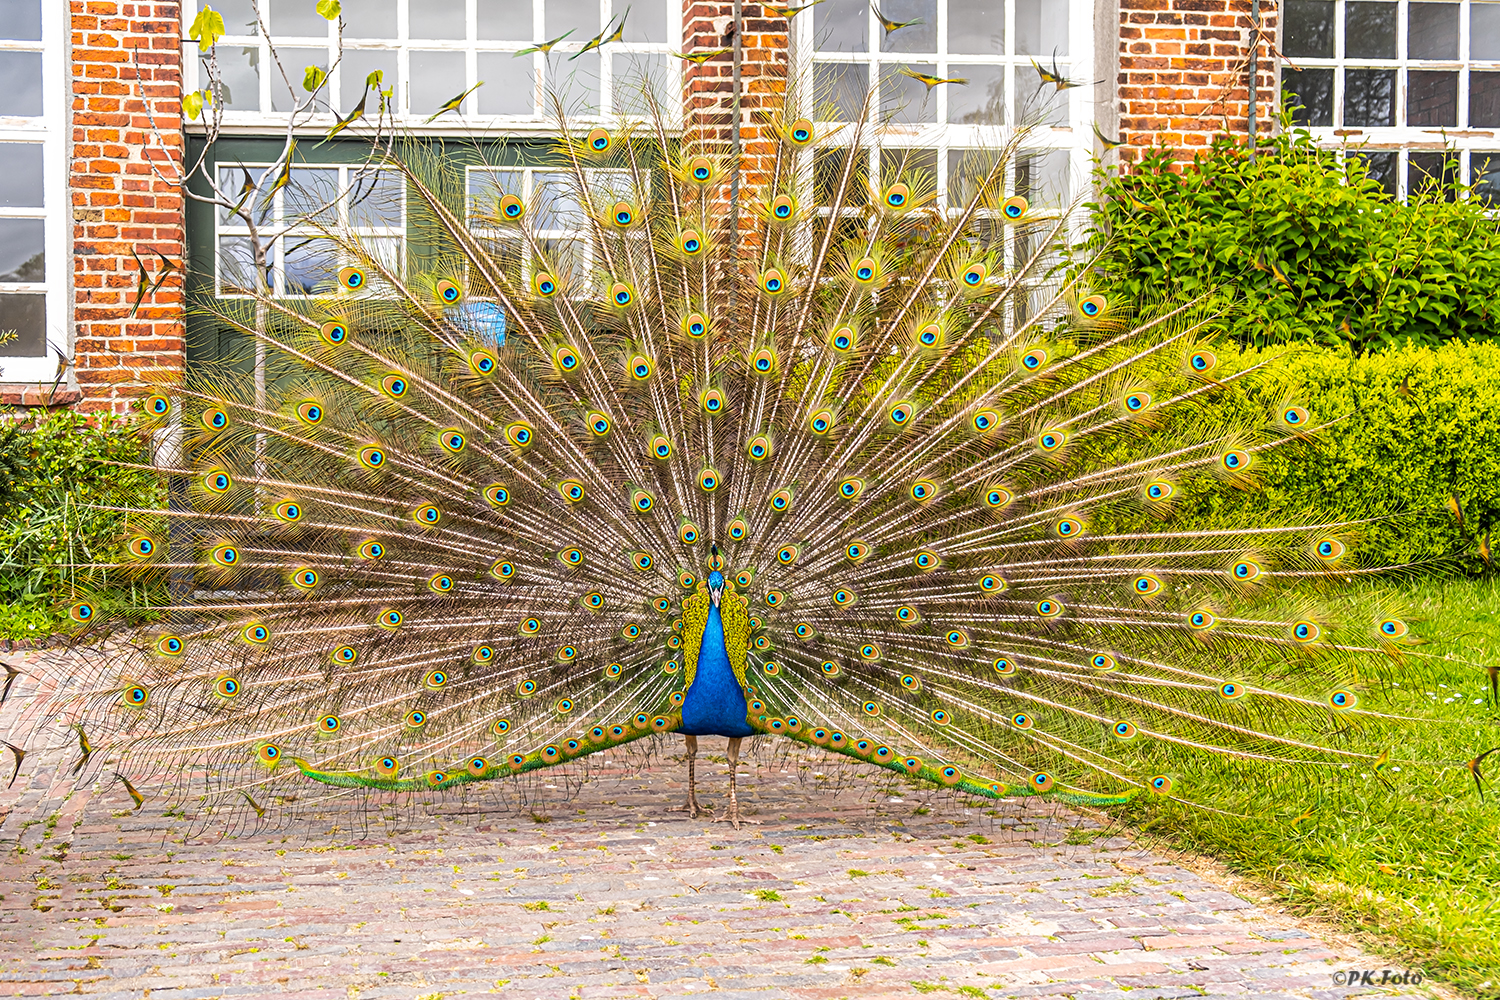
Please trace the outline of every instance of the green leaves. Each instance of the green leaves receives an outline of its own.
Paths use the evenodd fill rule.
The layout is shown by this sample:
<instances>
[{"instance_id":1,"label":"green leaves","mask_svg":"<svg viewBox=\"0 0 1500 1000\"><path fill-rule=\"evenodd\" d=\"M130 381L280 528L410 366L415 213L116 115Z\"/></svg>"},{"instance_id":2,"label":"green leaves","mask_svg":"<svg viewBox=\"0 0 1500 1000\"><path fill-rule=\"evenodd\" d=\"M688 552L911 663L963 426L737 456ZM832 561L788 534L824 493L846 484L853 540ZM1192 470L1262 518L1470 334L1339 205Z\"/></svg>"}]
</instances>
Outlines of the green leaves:
<instances>
[{"instance_id":1,"label":"green leaves","mask_svg":"<svg viewBox=\"0 0 1500 1000\"><path fill-rule=\"evenodd\" d=\"M209 7L204 7L195 18L189 28L189 38L197 42L204 49L212 48L220 37L228 33L222 16Z\"/></svg>"},{"instance_id":2,"label":"green leaves","mask_svg":"<svg viewBox=\"0 0 1500 1000\"><path fill-rule=\"evenodd\" d=\"M305 68L303 83L304 90L310 93L316 92L326 80L327 74L320 66L310 65Z\"/></svg>"},{"instance_id":3,"label":"green leaves","mask_svg":"<svg viewBox=\"0 0 1500 1000\"><path fill-rule=\"evenodd\" d=\"M199 117L205 102L203 91L195 91L184 95L182 99L182 110L188 119L195 120Z\"/></svg>"},{"instance_id":4,"label":"green leaves","mask_svg":"<svg viewBox=\"0 0 1500 1000\"><path fill-rule=\"evenodd\" d=\"M332 21L337 19L341 13L341 4L340 0L317 0L316 7L316 12L326 19Z\"/></svg>"}]
</instances>

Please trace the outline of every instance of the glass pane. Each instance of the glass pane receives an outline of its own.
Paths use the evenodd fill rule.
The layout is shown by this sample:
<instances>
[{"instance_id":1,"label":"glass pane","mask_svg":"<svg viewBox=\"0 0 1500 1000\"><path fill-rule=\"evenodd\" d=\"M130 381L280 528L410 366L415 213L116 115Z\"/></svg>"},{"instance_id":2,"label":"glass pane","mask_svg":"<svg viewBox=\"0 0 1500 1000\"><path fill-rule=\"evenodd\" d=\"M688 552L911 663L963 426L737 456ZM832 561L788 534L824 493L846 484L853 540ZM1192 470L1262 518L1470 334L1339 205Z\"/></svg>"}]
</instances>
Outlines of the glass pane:
<instances>
[{"instance_id":1,"label":"glass pane","mask_svg":"<svg viewBox=\"0 0 1500 1000\"><path fill-rule=\"evenodd\" d=\"M46 357L45 321L45 294L5 294L0 296L0 333L14 333L14 337L0 345L0 354L11 357Z\"/></svg>"},{"instance_id":2,"label":"glass pane","mask_svg":"<svg viewBox=\"0 0 1500 1000\"><path fill-rule=\"evenodd\" d=\"M1481 2L1477 0L1470 5L1470 58L1478 60L1500 60L1500 2Z\"/></svg>"},{"instance_id":3,"label":"glass pane","mask_svg":"<svg viewBox=\"0 0 1500 1000\"><path fill-rule=\"evenodd\" d=\"M43 207L42 146L38 143L0 143L0 164L4 164L4 169L0 171L0 207Z\"/></svg>"},{"instance_id":4,"label":"glass pane","mask_svg":"<svg viewBox=\"0 0 1500 1000\"><path fill-rule=\"evenodd\" d=\"M1500 206L1500 151L1476 151L1471 154L1473 185L1474 193L1489 207Z\"/></svg>"},{"instance_id":5,"label":"glass pane","mask_svg":"<svg viewBox=\"0 0 1500 1000\"><path fill-rule=\"evenodd\" d=\"M254 188L258 186L266 193L261 195L253 217L257 226L264 226L272 217L273 198L268 193L275 180L275 173L267 173L269 168L262 166L249 167L224 165L219 167L218 182L220 189L237 200L243 198ZM233 212L222 206L219 210L219 221L221 225L246 226L246 221L240 213Z\"/></svg>"},{"instance_id":6,"label":"glass pane","mask_svg":"<svg viewBox=\"0 0 1500 1000\"><path fill-rule=\"evenodd\" d=\"M949 75L969 80L968 85L945 85L948 104L948 121L952 123L981 125L998 125L1003 123L1005 106L1004 89L1004 68L1000 66L962 65L949 65Z\"/></svg>"},{"instance_id":7,"label":"glass pane","mask_svg":"<svg viewBox=\"0 0 1500 1000\"><path fill-rule=\"evenodd\" d=\"M1069 180L1071 172L1069 154L1065 149L1052 151L1025 153L1017 158L1015 185L1016 193L1026 198L1035 206L1060 207L1068 202L1070 187Z\"/></svg>"},{"instance_id":8,"label":"glass pane","mask_svg":"<svg viewBox=\"0 0 1500 1000\"><path fill-rule=\"evenodd\" d=\"M41 283L45 281L44 237L45 222L38 219L0 219L0 282L19 283ZM0 355L7 352L0 346Z\"/></svg>"},{"instance_id":9,"label":"glass pane","mask_svg":"<svg viewBox=\"0 0 1500 1000\"><path fill-rule=\"evenodd\" d=\"M1469 83L1469 126L1481 128L1500 127L1500 72L1487 72L1471 71Z\"/></svg>"},{"instance_id":10,"label":"glass pane","mask_svg":"<svg viewBox=\"0 0 1500 1000\"><path fill-rule=\"evenodd\" d=\"M1016 53L1021 54L1064 57L1068 55L1068 0L1015 0Z\"/></svg>"},{"instance_id":11,"label":"glass pane","mask_svg":"<svg viewBox=\"0 0 1500 1000\"><path fill-rule=\"evenodd\" d=\"M554 273L564 277L574 294L588 294L591 284L591 269L592 259L587 241L564 239L550 239L539 241L542 252L545 256L545 263Z\"/></svg>"},{"instance_id":12,"label":"glass pane","mask_svg":"<svg viewBox=\"0 0 1500 1000\"><path fill-rule=\"evenodd\" d=\"M1346 4L1345 33L1345 55L1351 58L1396 58L1397 3L1373 2L1369 0L1350 0Z\"/></svg>"},{"instance_id":13,"label":"glass pane","mask_svg":"<svg viewBox=\"0 0 1500 1000\"><path fill-rule=\"evenodd\" d=\"M405 275L405 245L402 237L371 237L363 240L362 245L366 253L385 268L395 274ZM372 275L371 291L380 294L389 294L391 290L389 285L377 275Z\"/></svg>"},{"instance_id":14,"label":"glass pane","mask_svg":"<svg viewBox=\"0 0 1500 1000\"><path fill-rule=\"evenodd\" d=\"M352 171L349 177L349 189L346 196L349 207L349 225L359 228L403 228L405 185L400 171L385 169Z\"/></svg>"},{"instance_id":15,"label":"glass pane","mask_svg":"<svg viewBox=\"0 0 1500 1000\"><path fill-rule=\"evenodd\" d=\"M393 39L397 36L397 0L343 0L343 17L346 25L345 37Z\"/></svg>"},{"instance_id":16,"label":"glass pane","mask_svg":"<svg viewBox=\"0 0 1500 1000\"><path fill-rule=\"evenodd\" d=\"M16 40L41 41L41 0L0 0L0 37Z\"/></svg>"},{"instance_id":17,"label":"glass pane","mask_svg":"<svg viewBox=\"0 0 1500 1000\"><path fill-rule=\"evenodd\" d=\"M1354 70L1346 70L1344 104L1344 126L1394 126L1396 70Z\"/></svg>"},{"instance_id":18,"label":"glass pane","mask_svg":"<svg viewBox=\"0 0 1500 1000\"><path fill-rule=\"evenodd\" d=\"M587 218L576 195L571 175L566 173L538 172L533 176L532 202L537 230L579 230L587 227Z\"/></svg>"},{"instance_id":19,"label":"glass pane","mask_svg":"<svg viewBox=\"0 0 1500 1000\"><path fill-rule=\"evenodd\" d=\"M920 81L899 72L902 67L884 65L881 75L881 119L900 123L928 123L936 121L936 98L931 89ZM936 73L936 66L931 64L914 64L909 66L911 71L931 76Z\"/></svg>"},{"instance_id":20,"label":"glass pane","mask_svg":"<svg viewBox=\"0 0 1500 1000\"><path fill-rule=\"evenodd\" d=\"M816 114L821 120L854 121L860 117L869 85L868 64L857 64L814 63L814 87L819 103Z\"/></svg>"},{"instance_id":21,"label":"glass pane","mask_svg":"<svg viewBox=\"0 0 1500 1000\"><path fill-rule=\"evenodd\" d=\"M948 178L948 195L950 206L958 207L964 205L978 193L978 187L989 175L995 164L997 156L1002 155L997 149L954 149L949 151ZM998 176L988 190L992 193L1005 191L1005 171L1003 166Z\"/></svg>"},{"instance_id":22,"label":"glass pane","mask_svg":"<svg viewBox=\"0 0 1500 1000\"><path fill-rule=\"evenodd\" d=\"M255 285L253 256L250 239L244 237L221 237L218 244L218 271L220 295L251 294ZM271 268L274 262L274 245L267 245L266 250L267 266L265 280L269 285Z\"/></svg>"},{"instance_id":23,"label":"glass pane","mask_svg":"<svg viewBox=\"0 0 1500 1000\"><path fill-rule=\"evenodd\" d=\"M1017 123L1023 126L1042 124L1063 124L1066 120L1069 96L1067 90L1060 90L1043 79L1035 66L1017 67L1017 105L1015 111ZM1049 73L1055 70L1065 77L1072 75L1070 67L1053 63L1046 68Z\"/></svg>"},{"instance_id":24,"label":"glass pane","mask_svg":"<svg viewBox=\"0 0 1500 1000\"><path fill-rule=\"evenodd\" d=\"M1286 102L1293 110L1293 121L1297 124L1308 126L1331 126L1333 122L1333 69L1322 69L1294 70L1289 67L1282 67L1282 89Z\"/></svg>"},{"instance_id":25,"label":"glass pane","mask_svg":"<svg viewBox=\"0 0 1500 1000\"><path fill-rule=\"evenodd\" d=\"M289 183L282 193L283 202L282 219L290 224L305 221L316 221L328 224L338 223L339 178L337 169L316 169L298 166L291 170Z\"/></svg>"},{"instance_id":26,"label":"glass pane","mask_svg":"<svg viewBox=\"0 0 1500 1000\"><path fill-rule=\"evenodd\" d=\"M198 0L196 7L200 11L205 7L210 7L223 17L227 31L232 35L259 35L259 30L251 0ZM3 10L3 4L8 0L0 0L0 10ZM266 8L262 3L262 12Z\"/></svg>"},{"instance_id":27,"label":"glass pane","mask_svg":"<svg viewBox=\"0 0 1500 1000\"><path fill-rule=\"evenodd\" d=\"M676 112L681 103L681 79L678 60L667 55L630 53L613 55L612 60L614 112L624 114L649 115L649 108L644 93L648 87L663 113L670 116Z\"/></svg>"},{"instance_id":28,"label":"glass pane","mask_svg":"<svg viewBox=\"0 0 1500 1000\"><path fill-rule=\"evenodd\" d=\"M528 41L533 38L533 15L531 5L510 0L476 0L477 38L487 40L503 40Z\"/></svg>"},{"instance_id":29,"label":"glass pane","mask_svg":"<svg viewBox=\"0 0 1500 1000\"><path fill-rule=\"evenodd\" d=\"M544 8L545 25L543 34L548 38L554 38L572 29L573 34L568 40L583 42L601 33L599 0L546 0Z\"/></svg>"},{"instance_id":30,"label":"glass pane","mask_svg":"<svg viewBox=\"0 0 1500 1000\"><path fill-rule=\"evenodd\" d=\"M259 73L260 51L258 46L236 46L229 44L220 44L217 48L217 57L220 76L221 93L220 98L225 108L243 111L258 111L260 107L260 77ZM207 70L201 73L200 79L207 81Z\"/></svg>"},{"instance_id":31,"label":"glass pane","mask_svg":"<svg viewBox=\"0 0 1500 1000\"><path fill-rule=\"evenodd\" d=\"M562 99L564 107L569 114L598 114L600 102L600 59L598 51L580 55L577 59L555 55L548 63L547 87ZM550 103L544 107L550 112Z\"/></svg>"},{"instance_id":32,"label":"glass pane","mask_svg":"<svg viewBox=\"0 0 1500 1000\"><path fill-rule=\"evenodd\" d=\"M1454 3L1423 3L1410 3L1408 17L1408 39L1407 48L1409 58L1453 60L1458 58L1460 4Z\"/></svg>"},{"instance_id":33,"label":"glass pane","mask_svg":"<svg viewBox=\"0 0 1500 1000\"><path fill-rule=\"evenodd\" d=\"M364 92L368 75L376 69L384 73L380 86L382 90L392 89L398 108L401 91L397 68L397 54L391 50L368 49L364 50L345 48L341 68L340 101L338 112L341 116L347 115L355 106ZM380 105L372 92L367 107L367 113L373 115Z\"/></svg>"},{"instance_id":34,"label":"glass pane","mask_svg":"<svg viewBox=\"0 0 1500 1000\"><path fill-rule=\"evenodd\" d=\"M1004 0L948 0L948 52L953 53L1004 54Z\"/></svg>"},{"instance_id":35,"label":"glass pane","mask_svg":"<svg viewBox=\"0 0 1500 1000\"><path fill-rule=\"evenodd\" d=\"M0 115L35 116L43 115L42 96L42 57L40 52L10 52L0 51Z\"/></svg>"},{"instance_id":36,"label":"glass pane","mask_svg":"<svg viewBox=\"0 0 1500 1000\"><path fill-rule=\"evenodd\" d=\"M1367 176L1379 183L1382 189L1394 199L1397 194L1397 187L1399 160L1397 152L1361 152L1350 155L1365 162Z\"/></svg>"},{"instance_id":37,"label":"glass pane","mask_svg":"<svg viewBox=\"0 0 1500 1000\"><path fill-rule=\"evenodd\" d=\"M1287 0L1285 19L1285 36L1286 56L1295 57L1334 58L1335 26L1335 4L1329 0Z\"/></svg>"},{"instance_id":38,"label":"glass pane","mask_svg":"<svg viewBox=\"0 0 1500 1000\"><path fill-rule=\"evenodd\" d=\"M821 208L831 205L845 168L847 149L820 149L815 152L814 165L814 186L815 204ZM860 152L861 161L855 164L854 172L843 201L844 206L856 206L866 204L868 187L863 180L864 152Z\"/></svg>"},{"instance_id":39,"label":"glass pane","mask_svg":"<svg viewBox=\"0 0 1500 1000\"><path fill-rule=\"evenodd\" d=\"M918 197L935 190L938 158L937 150L916 148L900 149L887 149L880 150L879 157L882 188L900 181L908 184L914 195Z\"/></svg>"},{"instance_id":40,"label":"glass pane","mask_svg":"<svg viewBox=\"0 0 1500 1000\"><path fill-rule=\"evenodd\" d=\"M314 3L303 0L268 0L269 6L262 2L261 9L268 12L269 31L276 36L313 36L326 37L330 31L330 22L317 13ZM344 16L353 33L361 30L363 18L358 15L364 13L357 8L363 5L353 0Z\"/></svg>"},{"instance_id":41,"label":"glass pane","mask_svg":"<svg viewBox=\"0 0 1500 1000\"><path fill-rule=\"evenodd\" d=\"M525 198L524 183L524 171L517 169L475 169L468 172L467 183L469 200L468 215L470 225L478 231L492 232L514 227L501 227L498 200L505 195L512 194Z\"/></svg>"},{"instance_id":42,"label":"glass pane","mask_svg":"<svg viewBox=\"0 0 1500 1000\"><path fill-rule=\"evenodd\" d=\"M343 260L342 250L333 241L321 238L287 237L284 241L285 246L284 295L304 295L331 290L336 287L334 275Z\"/></svg>"},{"instance_id":43,"label":"glass pane","mask_svg":"<svg viewBox=\"0 0 1500 1000\"><path fill-rule=\"evenodd\" d=\"M815 47L823 51L869 52L868 35L871 14L866 0L826 0L813 8Z\"/></svg>"},{"instance_id":44,"label":"glass pane","mask_svg":"<svg viewBox=\"0 0 1500 1000\"><path fill-rule=\"evenodd\" d=\"M516 58L512 52L478 52L476 61L477 75L486 83L475 92L478 113L482 115L534 115L535 70L531 55Z\"/></svg>"},{"instance_id":45,"label":"glass pane","mask_svg":"<svg viewBox=\"0 0 1500 1000\"><path fill-rule=\"evenodd\" d=\"M1426 153L1411 152L1409 156L1408 177L1408 196L1431 192L1441 185L1444 200L1451 201L1456 198L1451 186L1458 177L1459 163L1457 157L1440 152Z\"/></svg>"},{"instance_id":46,"label":"glass pane","mask_svg":"<svg viewBox=\"0 0 1500 1000\"><path fill-rule=\"evenodd\" d=\"M463 39L467 37L466 12L463 3L412 3L409 12L409 37L427 39Z\"/></svg>"},{"instance_id":47,"label":"glass pane","mask_svg":"<svg viewBox=\"0 0 1500 1000\"><path fill-rule=\"evenodd\" d=\"M880 51L888 52L913 52L932 53L936 51L936 0L881 0L877 6L878 16L882 22ZM899 24L906 26L885 31L888 24Z\"/></svg>"},{"instance_id":48,"label":"glass pane","mask_svg":"<svg viewBox=\"0 0 1500 1000\"><path fill-rule=\"evenodd\" d=\"M443 52L412 50L410 54L410 114L428 116L436 112L446 102L463 93L466 87L465 55L461 52ZM467 106L472 109L472 101Z\"/></svg>"},{"instance_id":49,"label":"glass pane","mask_svg":"<svg viewBox=\"0 0 1500 1000\"><path fill-rule=\"evenodd\" d=\"M1456 126L1458 122L1458 82L1459 76L1457 72L1426 71L1409 71L1407 98L1407 124L1414 126Z\"/></svg>"},{"instance_id":50,"label":"glass pane","mask_svg":"<svg viewBox=\"0 0 1500 1000\"><path fill-rule=\"evenodd\" d=\"M291 112L297 102L306 102L311 96L303 87L305 67L317 65L326 72L330 64L327 48L277 48L281 70L277 70L273 64L270 83L272 98L272 110L280 112ZM327 105L327 88L321 93L318 103L320 109Z\"/></svg>"},{"instance_id":51,"label":"glass pane","mask_svg":"<svg viewBox=\"0 0 1500 1000\"><path fill-rule=\"evenodd\" d=\"M625 42L654 42L659 43L668 41L666 7L660 0L647 0L643 3L636 0L613 0L611 13L616 18L629 12L623 37Z\"/></svg>"}]
</instances>

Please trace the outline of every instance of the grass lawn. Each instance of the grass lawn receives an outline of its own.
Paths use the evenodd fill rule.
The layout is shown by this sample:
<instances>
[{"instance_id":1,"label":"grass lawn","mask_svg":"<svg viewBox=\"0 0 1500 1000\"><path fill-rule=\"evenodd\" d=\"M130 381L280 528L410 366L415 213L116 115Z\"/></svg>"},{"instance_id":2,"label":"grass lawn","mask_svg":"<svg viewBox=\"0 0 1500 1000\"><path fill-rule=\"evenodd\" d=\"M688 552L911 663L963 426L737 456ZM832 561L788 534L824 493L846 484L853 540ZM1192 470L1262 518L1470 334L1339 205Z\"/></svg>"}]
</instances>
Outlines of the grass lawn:
<instances>
[{"instance_id":1,"label":"grass lawn","mask_svg":"<svg viewBox=\"0 0 1500 1000\"><path fill-rule=\"evenodd\" d=\"M1362 937L1375 952L1481 997L1500 998L1500 780L1480 798L1466 762L1482 751L1500 745L1500 712L1492 701L1485 667L1411 658L1395 674L1406 678L1379 710L1437 716L1443 724L1401 726L1402 745L1390 748L1394 764L1385 782L1358 766L1330 781L1294 768L1234 765L1211 792L1213 806L1241 815L1227 816L1160 802L1128 805L1119 813L1139 828L1179 846L1213 856L1237 872L1257 880L1291 908L1330 920ZM1398 587L1409 617L1430 640L1422 652L1448 654L1482 665L1500 662L1500 580L1426 580ZM1486 775L1500 779L1500 753L1486 760Z\"/></svg>"}]
</instances>

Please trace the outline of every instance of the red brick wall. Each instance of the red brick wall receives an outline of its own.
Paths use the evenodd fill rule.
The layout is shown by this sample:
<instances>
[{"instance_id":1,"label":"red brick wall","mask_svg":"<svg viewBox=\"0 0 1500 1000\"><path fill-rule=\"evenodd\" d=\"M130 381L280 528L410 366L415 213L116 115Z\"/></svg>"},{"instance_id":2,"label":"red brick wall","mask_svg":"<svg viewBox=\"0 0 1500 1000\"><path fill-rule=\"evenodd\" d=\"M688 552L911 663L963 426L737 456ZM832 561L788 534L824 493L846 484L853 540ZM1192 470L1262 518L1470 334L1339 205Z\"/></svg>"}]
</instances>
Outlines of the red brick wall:
<instances>
[{"instance_id":1,"label":"red brick wall","mask_svg":"<svg viewBox=\"0 0 1500 1000\"><path fill-rule=\"evenodd\" d=\"M73 211L75 374L85 408L123 410L145 384L175 377L183 369L185 348L180 274L175 274L131 317L138 277L133 248L153 271L161 265L152 248L175 263L182 262L184 233L182 200L175 182L182 157L180 4L176 2L130 2L126 0L71 0L71 103L72 157L69 181Z\"/></svg>"},{"instance_id":2,"label":"red brick wall","mask_svg":"<svg viewBox=\"0 0 1500 1000\"><path fill-rule=\"evenodd\" d=\"M1253 33L1249 0L1119 0L1119 61L1116 92L1121 140L1129 145L1118 149L1122 163L1139 162L1144 148L1157 145L1174 148L1184 160L1211 142L1214 135L1227 132L1243 142L1248 130L1249 64ZM1256 91L1258 134L1267 135L1276 113L1275 66L1271 43L1276 38L1277 8L1274 2L1262 0Z\"/></svg>"}]
</instances>

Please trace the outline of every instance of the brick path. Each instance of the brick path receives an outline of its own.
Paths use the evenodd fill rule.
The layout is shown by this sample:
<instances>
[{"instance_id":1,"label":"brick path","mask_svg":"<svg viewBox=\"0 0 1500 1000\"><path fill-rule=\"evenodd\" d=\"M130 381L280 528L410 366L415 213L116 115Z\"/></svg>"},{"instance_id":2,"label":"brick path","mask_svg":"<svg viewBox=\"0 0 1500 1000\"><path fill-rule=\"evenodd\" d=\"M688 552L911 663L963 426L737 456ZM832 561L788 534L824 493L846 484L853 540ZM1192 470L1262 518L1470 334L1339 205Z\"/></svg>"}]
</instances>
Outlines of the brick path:
<instances>
[{"instance_id":1,"label":"brick path","mask_svg":"<svg viewBox=\"0 0 1500 1000\"><path fill-rule=\"evenodd\" d=\"M683 767L666 755L649 762L614 753L581 784L556 771L527 784L495 784L430 816L398 815L393 828L346 798L303 819L296 834L251 829L227 837L217 818L164 818L149 800L139 813L115 782L42 804L57 763L37 753L0 806L0 941L0 994L174 998L259 996L447 998L481 993L540 998L640 997L871 998L918 995L1139 1000L1207 996L1336 998L1354 991L1330 986L1336 969L1384 967L1377 959L1350 957L1068 809L1016 802L980 807L946 792L918 790L882 772L762 742L741 765L742 805L761 825L740 830L665 812L683 798ZM701 798L721 803L728 762L700 757Z\"/></svg>"}]
</instances>

